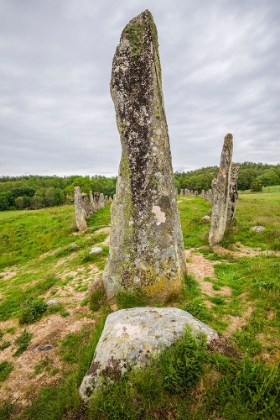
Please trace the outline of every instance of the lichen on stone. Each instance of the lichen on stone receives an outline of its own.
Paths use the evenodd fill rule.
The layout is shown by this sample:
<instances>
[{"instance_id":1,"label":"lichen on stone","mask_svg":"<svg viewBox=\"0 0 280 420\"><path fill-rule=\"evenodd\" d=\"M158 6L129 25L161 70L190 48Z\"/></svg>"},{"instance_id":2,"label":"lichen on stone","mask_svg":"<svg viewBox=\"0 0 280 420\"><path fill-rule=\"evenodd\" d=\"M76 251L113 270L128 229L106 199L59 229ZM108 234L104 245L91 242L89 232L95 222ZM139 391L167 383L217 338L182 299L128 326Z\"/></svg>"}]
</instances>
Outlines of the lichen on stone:
<instances>
[{"instance_id":1,"label":"lichen on stone","mask_svg":"<svg viewBox=\"0 0 280 420\"><path fill-rule=\"evenodd\" d=\"M111 230L109 259L104 274L104 283L108 296L114 295L118 289L127 290L135 287L146 288L159 283L173 283L177 287L181 282L185 268L182 236L173 180L173 174L167 124L164 108L158 47L157 32L151 13L147 10L130 21L123 32L113 60L111 84L111 94L115 106L117 123L122 147L122 156L119 171L116 196L111 209ZM140 264L134 264L139 258ZM154 252L158 247L159 253Z\"/></svg>"}]
</instances>

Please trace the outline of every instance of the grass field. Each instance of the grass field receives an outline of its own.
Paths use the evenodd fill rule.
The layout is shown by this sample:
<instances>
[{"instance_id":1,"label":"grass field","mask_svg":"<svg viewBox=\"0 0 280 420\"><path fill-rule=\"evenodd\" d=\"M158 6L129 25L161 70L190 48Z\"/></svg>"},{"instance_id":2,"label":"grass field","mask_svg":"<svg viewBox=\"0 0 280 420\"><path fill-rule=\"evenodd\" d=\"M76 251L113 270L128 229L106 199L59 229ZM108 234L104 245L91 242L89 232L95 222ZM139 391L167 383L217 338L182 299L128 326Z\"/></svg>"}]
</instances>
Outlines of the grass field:
<instances>
[{"instance_id":1,"label":"grass field","mask_svg":"<svg viewBox=\"0 0 280 420\"><path fill-rule=\"evenodd\" d=\"M188 269L181 295L164 304L187 310L223 335L225 344L223 348L207 348L203 340L196 342L188 335L159 359L152 362L149 368L132 372L110 387L99 392L89 406L85 406L79 401L78 388L89 366L107 315L111 310L102 293L97 296L89 293L90 286L102 275L108 253L109 242L110 210L108 205L90 218L87 231L81 233L76 231L72 206L32 211L0 212L0 418L7 419L177 419L218 419L267 420L280 418L280 223L280 189L274 188L268 192L256 194L240 194L234 225L226 234L221 244L213 248L208 247L209 223L201 218L212 213L209 203L201 198L183 197L178 198ZM144 306L149 303L144 295L118 296L118 307ZM99 254L89 254L92 246L101 246L104 250ZM265 231L258 233L250 230L257 225L265 226ZM51 345L50 351L37 351L45 345ZM56 305L45 305L49 299L56 299Z\"/></svg>"}]
</instances>

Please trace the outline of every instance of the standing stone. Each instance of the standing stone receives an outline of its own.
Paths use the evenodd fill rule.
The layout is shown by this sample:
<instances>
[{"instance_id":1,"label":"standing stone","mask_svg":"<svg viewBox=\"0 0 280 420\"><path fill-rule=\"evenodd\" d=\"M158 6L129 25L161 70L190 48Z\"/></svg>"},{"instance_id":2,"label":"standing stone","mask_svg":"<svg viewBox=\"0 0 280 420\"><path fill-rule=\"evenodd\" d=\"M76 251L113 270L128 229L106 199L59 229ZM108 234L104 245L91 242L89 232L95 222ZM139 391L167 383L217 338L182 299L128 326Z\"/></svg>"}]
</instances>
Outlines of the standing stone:
<instances>
[{"instance_id":1,"label":"standing stone","mask_svg":"<svg viewBox=\"0 0 280 420\"><path fill-rule=\"evenodd\" d=\"M92 214L92 210L90 204L90 202L88 198L86 193L82 193L81 196L83 204L83 207L86 213L86 217L88 217Z\"/></svg>"},{"instance_id":2,"label":"standing stone","mask_svg":"<svg viewBox=\"0 0 280 420\"><path fill-rule=\"evenodd\" d=\"M90 206L93 213L95 210L94 202L93 197L92 191L90 191L89 195L90 193Z\"/></svg>"},{"instance_id":3,"label":"standing stone","mask_svg":"<svg viewBox=\"0 0 280 420\"><path fill-rule=\"evenodd\" d=\"M99 210L99 205L100 193L96 192L94 194L94 206L96 211Z\"/></svg>"},{"instance_id":4,"label":"standing stone","mask_svg":"<svg viewBox=\"0 0 280 420\"><path fill-rule=\"evenodd\" d=\"M99 202L99 206L100 210L102 208L104 208L105 204L104 195L103 193L100 193Z\"/></svg>"},{"instance_id":5,"label":"standing stone","mask_svg":"<svg viewBox=\"0 0 280 420\"><path fill-rule=\"evenodd\" d=\"M81 187L77 186L75 187L74 188L74 198L75 216L76 224L79 231L82 231L87 229L86 217L87 217L84 205L83 197L81 193L80 188Z\"/></svg>"},{"instance_id":6,"label":"standing stone","mask_svg":"<svg viewBox=\"0 0 280 420\"><path fill-rule=\"evenodd\" d=\"M230 185L229 194L229 198L227 214L227 226L231 225L232 222L234 217L238 198L238 183L239 165L234 163L232 165L231 172Z\"/></svg>"},{"instance_id":7,"label":"standing stone","mask_svg":"<svg viewBox=\"0 0 280 420\"><path fill-rule=\"evenodd\" d=\"M180 196L183 196L184 194L184 190L182 188L180 191Z\"/></svg>"},{"instance_id":8,"label":"standing stone","mask_svg":"<svg viewBox=\"0 0 280 420\"><path fill-rule=\"evenodd\" d=\"M103 277L104 285L109 298L121 290L125 291L140 288L149 296L164 297L180 290L182 278L186 268L178 209L176 200L167 124L164 108L157 35L157 30L150 12L147 10L130 21L123 31L113 61L111 84L111 93L115 108L118 128L122 146L122 155L119 170L116 195L111 207L110 253Z\"/></svg>"},{"instance_id":9,"label":"standing stone","mask_svg":"<svg viewBox=\"0 0 280 420\"><path fill-rule=\"evenodd\" d=\"M228 133L224 139L224 143L221 155L220 168L218 173L212 182L212 209L211 224L209 236L209 245L213 246L222 240L226 228L229 198L230 185L233 142L233 135Z\"/></svg>"}]
</instances>

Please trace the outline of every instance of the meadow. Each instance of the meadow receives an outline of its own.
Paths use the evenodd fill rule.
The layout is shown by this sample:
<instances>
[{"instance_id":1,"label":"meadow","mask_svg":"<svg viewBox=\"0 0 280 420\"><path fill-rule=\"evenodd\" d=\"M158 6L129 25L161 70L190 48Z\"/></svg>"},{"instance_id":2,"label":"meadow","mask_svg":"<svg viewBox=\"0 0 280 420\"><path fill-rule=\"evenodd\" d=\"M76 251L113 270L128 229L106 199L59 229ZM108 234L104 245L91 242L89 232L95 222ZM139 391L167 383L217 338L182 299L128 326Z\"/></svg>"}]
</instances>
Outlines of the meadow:
<instances>
[{"instance_id":1,"label":"meadow","mask_svg":"<svg viewBox=\"0 0 280 420\"><path fill-rule=\"evenodd\" d=\"M147 368L130 372L115 384L98 392L88 406L81 403L77 389L90 364L107 315L113 310L107 303L103 291L93 292L92 286L102 275L109 249L110 211L109 205L92 216L88 222L88 229L80 234L75 227L73 205L39 210L0 212L0 419L142 419L238 419L245 420L278 419L280 415L280 258L280 187L271 187L269 191L253 194L240 194L234 223L218 246L209 249L208 243L209 223L202 217L211 214L210 204L204 199L192 197L178 197L178 201L188 270L180 295L172 296L156 305L175 306L188 311L218 331L223 338L219 345L208 348L202 336L197 342L186 331L186 336ZM149 305L147 297L140 293L117 296L117 308ZM93 246L100 246L104 250L99 254L89 254ZM258 224L266 229L258 233L250 229ZM50 299L56 299L56 304L46 305ZM46 345L50 345L50 350L43 350Z\"/></svg>"}]
</instances>

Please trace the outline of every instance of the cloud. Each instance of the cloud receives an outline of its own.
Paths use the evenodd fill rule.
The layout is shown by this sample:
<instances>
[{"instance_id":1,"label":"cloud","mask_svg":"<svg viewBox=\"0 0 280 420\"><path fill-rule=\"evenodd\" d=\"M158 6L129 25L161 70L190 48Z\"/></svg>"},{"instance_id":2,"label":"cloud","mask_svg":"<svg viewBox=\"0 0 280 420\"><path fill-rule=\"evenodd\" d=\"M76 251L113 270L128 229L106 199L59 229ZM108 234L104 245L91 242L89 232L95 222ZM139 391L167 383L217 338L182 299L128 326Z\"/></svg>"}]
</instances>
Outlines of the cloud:
<instances>
[{"instance_id":1,"label":"cloud","mask_svg":"<svg viewBox=\"0 0 280 420\"><path fill-rule=\"evenodd\" d=\"M34 0L0 2L0 147L0 175L42 174L117 174L121 151L119 137L116 126L114 109L109 90L112 60L122 30L128 21L147 7L145 2L123 0L113 3L106 0L49 0L45 2ZM174 170L218 165L224 136L231 131L234 137L234 160L279 163L277 139L279 127L280 84L279 80L280 54L278 44L280 28L280 5L274 1L205 1L178 0L174 3L151 0L148 5L158 27L165 102Z\"/></svg>"}]
</instances>

